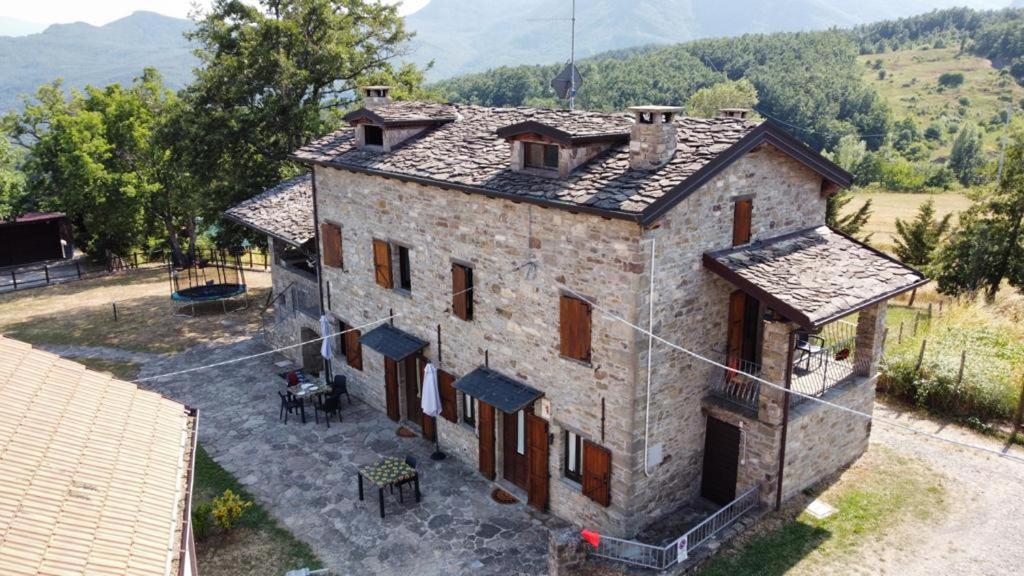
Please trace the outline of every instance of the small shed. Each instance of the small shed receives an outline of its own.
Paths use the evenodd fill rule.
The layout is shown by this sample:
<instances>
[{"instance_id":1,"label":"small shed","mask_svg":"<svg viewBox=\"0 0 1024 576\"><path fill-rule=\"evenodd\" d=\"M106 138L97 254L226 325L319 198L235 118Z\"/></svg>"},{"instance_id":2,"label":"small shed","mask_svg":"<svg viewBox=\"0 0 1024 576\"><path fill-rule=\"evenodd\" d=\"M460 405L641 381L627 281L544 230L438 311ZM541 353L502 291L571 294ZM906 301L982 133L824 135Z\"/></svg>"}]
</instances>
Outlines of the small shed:
<instances>
[{"instance_id":1,"label":"small shed","mask_svg":"<svg viewBox=\"0 0 1024 576\"><path fill-rule=\"evenodd\" d=\"M28 264L33 262L71 258L73 253L70 221L65 214L56 212L42 213L25 213L7 221L0 221L0 267Z\"/></svg>"}]
</instances>

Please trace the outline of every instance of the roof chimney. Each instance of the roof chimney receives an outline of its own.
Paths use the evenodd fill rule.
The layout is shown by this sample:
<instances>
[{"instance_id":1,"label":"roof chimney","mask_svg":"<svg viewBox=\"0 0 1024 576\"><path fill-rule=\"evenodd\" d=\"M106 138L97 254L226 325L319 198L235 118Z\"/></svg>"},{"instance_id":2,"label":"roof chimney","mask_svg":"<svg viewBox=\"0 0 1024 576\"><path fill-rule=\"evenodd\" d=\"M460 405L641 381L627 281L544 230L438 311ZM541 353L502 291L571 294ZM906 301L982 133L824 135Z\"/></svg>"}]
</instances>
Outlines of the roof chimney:
<instances>
[{"instance_id":1,"label":"roof chimney","mask_svg":"<svg viewBox=\"0 0 1024 576\"><path fill-rule=\"evenodd\" d=\"M635 122L631 129L629 154L630 168L642 170L654 170L666 164L673 156L677 146L676 127L674 120L675 114L681 111L680 107L660 106L638 106L628 108L635 115Z\"/></svg>"},{"instance_id":2,"label":"roof chimney","mask_svg":"<svg viewBox=\"0 0 1024 576\"><path fill-rule=\"evenodd\" d=\"M390 102L390 86L379 85L377 86L365 86L360 89L363 90L363 107L370 109L386 104Z\"/></svg>"},{"instance_id":3,"label":"roof chimney","mask_svg":"<svg viewBox=\"0 0 1024 576\"><path fill-rule=\"evenodd\" d=\"M749 109L745 108L723 108L719 110L719 118L725 118L746 119L750 111Z\"/></svg>"}]
</instances>

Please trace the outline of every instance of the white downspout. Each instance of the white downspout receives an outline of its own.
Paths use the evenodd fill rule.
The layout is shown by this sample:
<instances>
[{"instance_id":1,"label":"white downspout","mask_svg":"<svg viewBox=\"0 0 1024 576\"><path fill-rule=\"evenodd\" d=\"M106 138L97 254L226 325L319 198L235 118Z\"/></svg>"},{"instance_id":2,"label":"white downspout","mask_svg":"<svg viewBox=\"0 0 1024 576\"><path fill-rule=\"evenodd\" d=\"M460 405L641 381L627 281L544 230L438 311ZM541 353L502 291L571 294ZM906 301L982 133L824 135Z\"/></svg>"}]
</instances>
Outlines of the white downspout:
<instances>
[{"instance_id":1,"label":"white downspout","mask_svg":"<svg viewBox=\"0 0 1024 576\"><path fill-rule=\"evenodd\" d=\"M652 236L651 241L651 256L649 290L649 314L648 337L647 378L645 417L644 446L644 472L647 477L652 477L648 464L649 446L649 428L651 397L651 385L653 342L654 290L655 266L655 256L656 238Z\"/></svg>"}]
</instances>

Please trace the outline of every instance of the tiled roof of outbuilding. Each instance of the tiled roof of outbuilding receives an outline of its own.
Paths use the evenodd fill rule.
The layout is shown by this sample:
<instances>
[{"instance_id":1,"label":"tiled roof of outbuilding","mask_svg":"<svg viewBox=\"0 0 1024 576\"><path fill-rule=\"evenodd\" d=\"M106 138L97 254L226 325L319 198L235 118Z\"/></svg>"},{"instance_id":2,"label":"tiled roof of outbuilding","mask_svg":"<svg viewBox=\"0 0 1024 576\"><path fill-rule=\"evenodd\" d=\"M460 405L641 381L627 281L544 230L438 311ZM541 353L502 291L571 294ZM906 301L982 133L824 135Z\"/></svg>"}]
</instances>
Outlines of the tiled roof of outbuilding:
<instances>
[{"instance_id":1,"label":"tiled roof of outbuilding","mask_svg":"<svg viewBox=\"0 0 1024 576\"><path fill-rule=\"evenodd\" d=\"M731 282L766 303L784 316L806 327L817 327L879 300L892 297L927 281L923 274L847 236L822 226L736 248L704 254L705 265Z\"/></svg>"},{"instance_id":2,"label":"tiled roof of outbuilding","mask_svg":"<svg viewBox=\"0 0 1024 576\"><path fill-rule=\"evenodd\" d=\"M313 219L312 179L308 173L285 181L227 210L224 216L241 224L299 247L315 237L315 225Z\"/></svg>"},{"instance_id":3,"label":"tiled roof of outbuilding","mask_svg":"<svg viewBox=\"0 0 1024 576\"><path fill-rule=\"evenodd\" d=\"M497 134L498 129L529 121L535 121L579 134L628 132L630 121L621 115L524 108L495 108L456 104L445 105L456 117L455 121L439 126L387 153L356 148L352 128L343 129L304 146L292 155L298 161L419 180L437 184L468 188L505 197L540 200L568 208L591 208L597 211L636 217L695 173L756 129L756 125L741 120L721 118L709 119L677 118L678 147L676 154L667 165L653 172L630 169L628 144L617 145L578 168L568 178L558 179L511 171L509 144ZM382 113L378 106L373 113Z\"/></svg>"}]
</instances>

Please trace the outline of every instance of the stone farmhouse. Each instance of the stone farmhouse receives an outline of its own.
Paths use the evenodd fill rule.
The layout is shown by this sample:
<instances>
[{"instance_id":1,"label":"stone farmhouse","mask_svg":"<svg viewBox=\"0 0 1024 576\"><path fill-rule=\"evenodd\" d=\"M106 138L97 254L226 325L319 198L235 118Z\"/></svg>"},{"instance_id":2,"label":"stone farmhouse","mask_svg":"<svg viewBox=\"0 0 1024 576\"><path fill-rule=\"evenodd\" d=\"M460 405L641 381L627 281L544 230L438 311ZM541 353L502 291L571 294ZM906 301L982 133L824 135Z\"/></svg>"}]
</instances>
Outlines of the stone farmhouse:
<instances>
[{"instance_id":1,"label":"stone farmhouse","mask_svg":"<svg viewBox=\"0 0 1024 576\"><path fill-rule=\"evenodd\" d=\"M339 336L328 373L346 376L351 393L421 433L523 501L580 525L625 537L698 497L722 506L754 488L768 505L781 501L855 460L867 447L870 421L809 400L812 396L870 413L889 299L924 282L922 274L824 225L827 197L851 183L850 175L770 122L753 123L738 109L713 119L680 118L678 108L641 105L621 114L391 101L386 87L367 87L362 107L344 116L350 126L296 150L292 159L311 166L311 176L292 180L229 211L228 217L269 235L275 252L276 343L317 336L321 310L342 330L394 317ZM428 360L439 368L443 412L435 421L420 412L422 371ZM316 344L295 357L311 370L321 370ZM803 394L786 402L785 386Z\"/></svg>"}]
</instances>

